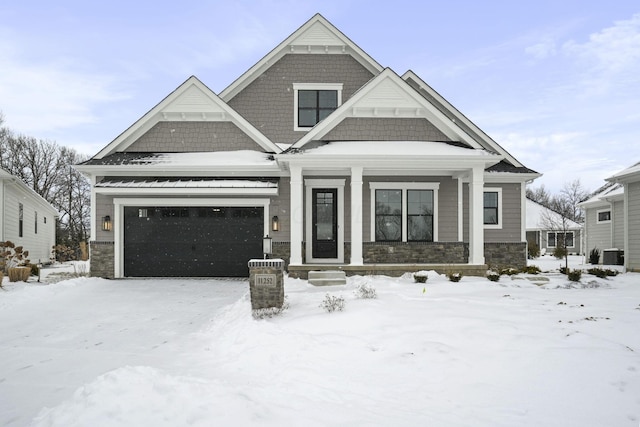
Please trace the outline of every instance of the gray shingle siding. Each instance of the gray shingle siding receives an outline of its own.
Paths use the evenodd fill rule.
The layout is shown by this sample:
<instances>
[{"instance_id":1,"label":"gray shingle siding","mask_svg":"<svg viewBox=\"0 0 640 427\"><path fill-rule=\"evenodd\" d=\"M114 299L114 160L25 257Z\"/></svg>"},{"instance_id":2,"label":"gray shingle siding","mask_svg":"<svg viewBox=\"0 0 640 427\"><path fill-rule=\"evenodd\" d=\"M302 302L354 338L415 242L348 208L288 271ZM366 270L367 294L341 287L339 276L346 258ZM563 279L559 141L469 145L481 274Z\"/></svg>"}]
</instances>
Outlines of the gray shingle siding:
<instances>
[{"instance_id":1,"label":"gray shingle siding","mask_svg":"<svg viewBox=\"0 0 640 427\"><path fill-rule=\"evenodd\" d=\"M426 141L450 141L450 139L439 130L431 123L425 119L419 118L347 118L325 135L317 138L328 141L335 141L339 140L350 141L356 140L365 141L413 140Z\"/></svg>"},{"instance_id":2,"label":"gray shingle siding","mask_svg":"<svg viewBox=\"0 0 640 427\"><path fill-rule=\"evenodd\" d=\"M342 102L346 102L355 92L374 76L349 55L339 55L287 54L273 65L265 72L229 101L228 104L270 139L278 143L293 143L306 134L302 131L294 131L294 83L343 83Z\"/></svg>"},{"instance_id":3,"label":"gray shingle siding","mask_svg":"<svg viewBox=\"0 0 640 427\"><path fill-rule=\"evenodd\" d=\"M640 271L640 187L640 182L627 184L626 190L628 194L628 250L624 257L628 257L625 261L628 268L636 271Z\"/></svg>"},{"instance_id":4,"label":"gray shingle siding","mask_svg":"<svg viewBox=\"0 0 640 427\"><path fill-rule=\"evenodd\" d=\"M127 152L201 152L247 150L265 151L233 123L229 122L179 122L171 121L169 122L159 122L127 148Z\"/></svg>"}]
</instances>

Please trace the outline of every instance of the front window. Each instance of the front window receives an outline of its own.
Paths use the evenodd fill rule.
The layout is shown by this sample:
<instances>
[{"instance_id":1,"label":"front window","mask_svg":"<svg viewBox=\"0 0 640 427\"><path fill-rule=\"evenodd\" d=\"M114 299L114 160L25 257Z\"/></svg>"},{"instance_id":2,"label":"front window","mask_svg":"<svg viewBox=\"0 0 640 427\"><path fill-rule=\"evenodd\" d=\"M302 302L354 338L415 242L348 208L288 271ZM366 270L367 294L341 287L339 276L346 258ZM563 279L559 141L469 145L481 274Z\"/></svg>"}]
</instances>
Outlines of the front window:
<instances>
[{"instance_id":1,"label":"front window","mask_svg":"<svg viewBox=\"0 0 640 427\"><path fill-rule=\"evenodd\" d=\"M437 221L437 192L439 187L439 183L371 183L372 211L372 233L375 241L416 242L432 242L437 240L435 225Z\"/></svg>"},{"instance_id":2,"label":"front window","mask_svg":"<svg viewBox=\"0 0 640 427\"><path fill-rule=\"evenodd\" d=\"M402 237L402 190L376 190L375 215L375 222L376 226L375 231L376 237L376 241L401 241Z\"/></svg>"},{"instance_id":3,"label":"front window","mask_svg":"<svg viewBox=\"0 0 640 427\"><path fill-rule=\"evenodd\" d=\"M341 105L342 99L342 84L323 83L307 84L297 83L293 85L294 89L294 130L298 130L307 131L327 117Z\"/></svg>"},{"instance_id":4,"label":"front window","mask_svg":"<svg viewBox=\"0 0 640 427\"><path fill-rule=\"evenodd\" d=\"M498 225L498 207L499 209L498 200L498 192L484 192L484 225Z\"/></svg>"},{"instance_id":5,"label":"front window","mask_svg":"<svg viewBox=\"0 0 640 427\"><path fill-rule=\"evenodd\" d=\"M408 190L407 192L408 202L407 241L433 241L433 190Z\"/></svg>"}]
</instances>

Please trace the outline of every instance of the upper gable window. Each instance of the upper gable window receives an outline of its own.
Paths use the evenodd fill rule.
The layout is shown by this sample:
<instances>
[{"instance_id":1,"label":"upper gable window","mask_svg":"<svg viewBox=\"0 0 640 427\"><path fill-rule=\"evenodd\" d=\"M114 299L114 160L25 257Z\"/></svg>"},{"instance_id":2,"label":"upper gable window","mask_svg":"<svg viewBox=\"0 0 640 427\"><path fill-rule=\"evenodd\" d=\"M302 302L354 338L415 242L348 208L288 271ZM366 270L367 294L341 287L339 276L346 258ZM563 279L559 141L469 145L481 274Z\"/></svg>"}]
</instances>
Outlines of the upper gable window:
<instances>
[{"instance_id":1,"label":"upper gable window","mask_svg":"<svg viewBox=\"0 0 640 427\"><path fill-rule=\"evenodd\" d=\"M341 105L342 99L342 84L325 83L307 84L293 84L294 92L294 130L301 131L306 131L310 129L329 115Z\"/></svg>"},{"instance_id":2,"label":"upper gable window","mask_svg":"<svg viewBox=\"0 0 640 427\"><path fill-rule=\"evenodd\" d=\"M603 223L610 223L611 221L611 210L607 209L608 210L598 210L597 213L597 222L598 224Z\"/></svg>"}]
</instances>

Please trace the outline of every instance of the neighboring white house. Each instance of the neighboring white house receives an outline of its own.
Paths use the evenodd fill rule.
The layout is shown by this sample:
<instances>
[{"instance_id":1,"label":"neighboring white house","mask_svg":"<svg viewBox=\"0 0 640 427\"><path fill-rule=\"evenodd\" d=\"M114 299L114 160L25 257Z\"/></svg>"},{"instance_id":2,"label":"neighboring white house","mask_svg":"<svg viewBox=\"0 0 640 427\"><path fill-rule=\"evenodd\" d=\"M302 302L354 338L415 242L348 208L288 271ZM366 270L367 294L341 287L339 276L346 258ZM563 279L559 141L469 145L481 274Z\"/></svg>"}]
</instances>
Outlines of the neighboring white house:
<instances>
[{"instance_id":1,"label":"neighboring white house","mask_svg":"<svg viewBox=\"0 0 640 427\"><path fill-rule=\"evenodd\" d=\"M0 241L11 241L17 246L23 246L24 250L29 250L29 258L33 263L48 262L51 256L52 248L55 244L56 219L60 214L44 199L18 178L1 169L0 170Z\"/></svg>"},{"instance_id":2,"label":"neighboring white house","mask_svg":"<svg viewBox=\"0 0 640 427\"><path fill-rule=\"evenodd\" d=\"M526 234L528 243L535 242L540 249L543 255L546 251L547 254L553 253L561 239L566 234L567 249L570 254L584 254L583 248L582 225L568 219L564 219L564 224L562 216L558 213L528 198L526 199Z\"/></svg>"},{"instance_id":3,"label":"neighboring white house","mask_svg":"<svg viewBox=\"0 0 640 427\"><path fill-rule=\"evenodd\" d=\"M640 271L640 162L623 170L608 178L607 181L617 189L601 199L609 203L611 211L610 215L612 242L611 247L623 250L625 267L627 271ZM601 211L596 208L596 220L600 220L602 215Z\"/></svg>"}]
</instances>

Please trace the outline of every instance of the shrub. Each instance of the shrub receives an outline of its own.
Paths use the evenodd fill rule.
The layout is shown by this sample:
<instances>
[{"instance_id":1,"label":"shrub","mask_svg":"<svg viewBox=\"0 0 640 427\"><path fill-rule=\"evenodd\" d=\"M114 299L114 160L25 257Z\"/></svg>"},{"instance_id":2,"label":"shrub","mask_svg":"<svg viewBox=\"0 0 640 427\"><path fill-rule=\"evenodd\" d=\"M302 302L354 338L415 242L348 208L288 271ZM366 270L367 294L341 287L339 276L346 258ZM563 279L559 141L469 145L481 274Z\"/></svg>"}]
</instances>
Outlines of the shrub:
<instances>
[{"instance_id":1,"label":"shrub","mask_svg":"<svg viewBox=\"0 0 640 427\"><path fill-rule=\"evenodd\" d=\"M62 244L58 244L60 245L53 246L52 252L52 256L54 260L61 262L71 261L77 259L76 252L72 247Z\"/></svg>"},{"instance_id":2,"label":"shrub","mask_svg":"<svg viewBox=\"0 0 640 427\"><path fill-rule=\"evenodd\" d=\"M289 308L290 306L287 299L289 297L285 294L284 301L282 307L272 307L268 308L256 309L252 310L252 315L254 319L259 319L270 318L281 314Z\"/></svg>"},{"instance_id":3,"label":"shrub","mask_svg":"<svg viewBox=\"0 0 640 427\"><path fill-rule=\"evenodd\" d=\"M527 247L528 255L529 259L538 258L540 255L540 249L538 245L535 241L530 240L530 241L526 242L528 243Z\"/></svg>"},{"instance_id":4,"label":"shrub","mask_svg":"<svg viewBox=\"0 0 640 427\"><path fill-rule=\"evenodd\" d=\"M560 273L564 274L568 274L569 271L568 271L567 267L562 266L564 267L560 267L559 272L560 270Z\"/></svg>"},{"instance_id":5,"label":"shrub","mask_svg":"<svg viewBox=\"0 0 640 427\"><path fill-rule=\"evenodd\" d=\"M578 269L576 269L568 271L567 275L569 280L573 282L577 282L580 281L581 277L582 271Z\"/></svg>"},{"instance_id":6,"label":"shrub","mask_svg":"<svg viewBox=\"0 0 640 427\"><path fill-rule=\"evenodd\" d=\"M567 251L565 248L558 246L554 249L554 250L553 254L555 258L560 259L565 258L566 254L567 256Z\"/></svg>"},{"instance_id":7,"label":"shrub","mask_svg":"<svg viewBox=\"0 0 640 427\"><path fill-rule=\"evenodd\" d=\"M4 242L0 242L0 262L2 271L8 273L8 269L18 267L27 266L31 261L27 258L29 255L29 251L25 251L22 246L16 246L12 241L6 241Z\"/></svg>"},{"instance_id":8,"label":"shrub","mask_svg":"<svg viewBox=\"0 0 640 427\"><path fill-rule=\"evenodd\" d=\"M332 296L327 293L324 300L319 306L329 313L336 311L342 311L345 306L345 299L341 296Z\"/></svg>"},{"instance_id":9,"label":"shrub","mask_svg":"<svg viewBox=\"0 0 640 427\"><path fill-rule=\"evenodd\" d=\"M10 282L15 282L22 281L27 282L29 278L31 273L31 269L27 267L13 267L8 269L8 274Z\"/></svg>"},{"instance_id":10,"label":"shrub","mask_svg":"<svg viewBox=\"0 0 640 427\"><path fill-rule=\"evenodd\" d=\"M539 267L534 265L530 265L526 267L525 266L524 272L528 274L539 274L541 271Z\"/></svg>"},{"instance_id":11,"label":"shrub","mask_svg":"<svg viewBox=\"0 0 640 427\"><path fill-rule=\"evenodd\" d=\"M503 275L507 275L511 276L519 273L519 270L514 268L510 268L512 267L508 268L505 268L500 271L500 274Z\"/></svg>"},{"instance_id":12,"label":"shrub","mask_svg":"<svg viewBox=\"0 0 640 427\"><path fill-rule=\"evenodd\" d=\"M451 273L447 275L447 276L451 282L458 282L461 280L462 276L462 274L460 273Z\"/></svg>"},{"instance_id":13,"label":"shrub","mask_svg":"<svg viewBox=\"0 0 640 427\"><path fill-rule=\"evenodd\" d=\"M376 290L372 286L367 284L368 283L363 283L359 285L358 286L354 292L354 293L358 298L365 299L373 299L377 298Z\"/></svg>"},{"instance_id":14,"label":"shrub","mask_svg":"<svg viewBox=\"0 0 640 427\"><path fill-rule=\"evenodd\" d=\"M619 272L618 270L610 269L606 269L604 270L607 276L616 276L620 273Z\"/></svg>"},{"instance_id":15,"label":"shrub","mask_svg":"<svg viewBox=\"0 0 640 427\"><path fill-rule=\"evenodd\" d=\"M418 273L414 273L413 277L415 282L418 283L426 283L426 282L428 278L428 274L425 272L416 272Z\"/></svg>"},{"instance_id":16,"label":"shrub","mask_svg":"<svg viewBox=\"0 0 640 427\"><path fill-rule=\"evenodd\" d=\"M590 251L589 258L589 263L593 265L595 265L599 264L600 256L600 251L598 248L594 248Z\"/></svg>"},{"instance_id":17,"label":"shrub","mask_svg":"<svg viewBox=\"0 0 640 427\"><path fill-rule=\"evenodd\" d=\"M606 271L600 268L591 268L587 270L587 273L595 276L601 278L605 278L607 275Z\"/></svg>"},{"instance_id":18,"label":"shrub","mask_svg":"<svg viewBox=\"0 0 640 427\"><path fill-rule=\"evenodd\" d=\"M491 281L495 282L499 281L500 277L500 275L498 272L492 271L488 271L487 274L487 278Z\"/></svg>"}]
</instances>

